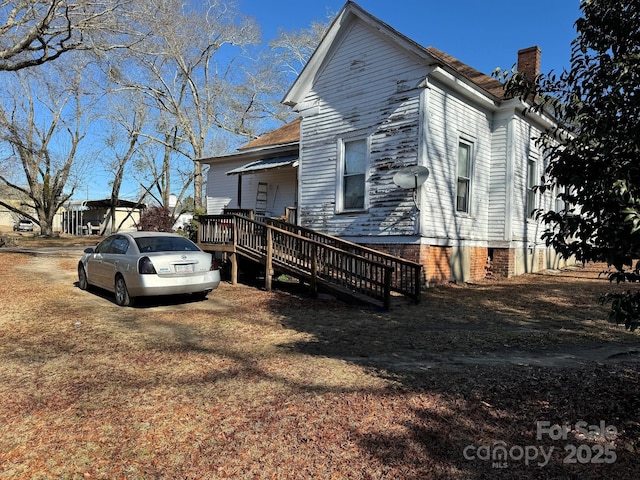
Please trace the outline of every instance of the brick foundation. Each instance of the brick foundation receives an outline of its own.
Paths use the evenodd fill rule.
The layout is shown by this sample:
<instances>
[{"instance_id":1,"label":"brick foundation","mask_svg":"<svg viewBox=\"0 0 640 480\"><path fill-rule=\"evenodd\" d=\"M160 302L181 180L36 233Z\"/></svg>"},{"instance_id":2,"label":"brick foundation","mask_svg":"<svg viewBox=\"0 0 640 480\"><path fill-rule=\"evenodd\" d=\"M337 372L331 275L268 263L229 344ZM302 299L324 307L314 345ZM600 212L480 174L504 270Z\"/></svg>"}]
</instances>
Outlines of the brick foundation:
<instances>
[{"instance_id":1,"label":"brick foundation","mask_svg":"<svg viewBox=\"0 0 640 480\"><path fill-rule=\"evenodd\" d=\"M485 279L489 268L488 255L488 248L484 247L472 247L471 250L470 276L469 281L476 282Z\"/></svg>"},{"instance_id":2,"label":"brick foundation","mask_svg":"<svg viewBox=\"0 0 640 480\"><path fill-rule=\"evenodd\" d=\"M451 247L444 247L423 245L423 248L426 252L426 262L423 263L427 280L429 284L448 283L451 279L451 267L450 263L451 255Z\"/></svg>"},{"instance_id":3,"label":"brick foundation","mask_svg":"<svg viewBox=\"0 0 640 480\"><path fill-rule=\"evenodd\" d=\"M423 255L423 247L428 247L428 246L416 244L379 244L361 244L364 246L392 255L414 262L419 263L423 265L422 280L422 285L426 284L425 272L424 265L425 265L424 261L427 257Z\"/></svg>"},{"instance_id":4,"label":"brick foundation","mask_svg":"<svg viewBox=\"0 0 640 480\"><path fill-rule=\"evenodd\" d=\"M419 244L366 244L368 247L421 264L423 268L423 281L428 285L447 283L452 280L451 260L452 248ZM487 259L489 250L485 247L470 247L470 262L467 280L473 282L480 281L486 277L488 268Z\"/></svg>"},{"instance_id":5,"label":"brick foundation","mask_svg":"<svg viewBox=\"0 0 640 480\"><path fill-rule=\"evenodd\" d=\"M515 275L515 253L512 249L500 248L493 249L489 249L489 255L491 263L491 270L494 276L509 278Z\"/></svg>"},{"instance_id":6,"label":"brick foundation","mask_svg":"<svg viewBox=\"0 0 640 480\"><path fill-rule=\"evenodd\" d=\"M451 254L451 248L426 245L422 244L367 244L366 246L377 250L415 262L420 263L423 267L423 285L430 285L449 282L451 278L450 258Z\"/></svg>"},{"instance_id":7,"label":"brick foundation","mask_svg":"<svg viewBox=\"0 0 640 480\"><path fill-rule=\"evenodd\" d=\"M414 262L421 263L421 258L420 245L414 244L363 244L362 245L370 248Z\"/></svg>"},{"instance_id":8,"label":"brick foundation","mask_svg":"<svg viewBox=\"0 0 640 480\"><path fill-rule=\"evenodd\" d=\"M531 254L535 256L528 268L524 263L522 259L517 257L517 249L502 248L437 246L421 244L366 244L368 247L421 264L423 268L423 285L427 286L457 281L479 282L488 277L509 278L521 273L532 271L540 271L551 267L544 262L549 262L549 251L542 249L537 249ZM558 268L556 262L554 268Z\"/></svg>"}]
</instances>

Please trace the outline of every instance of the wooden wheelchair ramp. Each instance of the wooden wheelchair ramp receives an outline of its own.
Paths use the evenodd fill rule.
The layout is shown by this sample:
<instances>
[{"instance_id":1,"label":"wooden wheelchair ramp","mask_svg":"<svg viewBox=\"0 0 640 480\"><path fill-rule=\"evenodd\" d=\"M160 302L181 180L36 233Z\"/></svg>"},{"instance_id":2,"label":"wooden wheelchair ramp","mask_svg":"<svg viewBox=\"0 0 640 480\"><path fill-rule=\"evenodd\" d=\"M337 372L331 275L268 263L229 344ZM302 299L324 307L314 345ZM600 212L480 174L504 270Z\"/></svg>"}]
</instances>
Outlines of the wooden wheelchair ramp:
<instances>
[{"instance_id":1,"label":"wooden wheelchair ramp","mask_svg":"<svg viewBox=\"0 0 640 480\"><path fill-rule=\"evenodd\" d=\"M320 288L333 293L365 298L381 303L386 310L390 307L392 291L408 296L417 302L420 298L421 282L421 265L308 229L273 220L261 222L242 215L227 214L199 217L200 227L198 234L198 244L203 250L227 252L231 258L233 283L237 282L237 254L265 266L265 288L270 291L274 272L285 273L309 284L311 294L315 296Z\"/></svg>"}]
</instances>

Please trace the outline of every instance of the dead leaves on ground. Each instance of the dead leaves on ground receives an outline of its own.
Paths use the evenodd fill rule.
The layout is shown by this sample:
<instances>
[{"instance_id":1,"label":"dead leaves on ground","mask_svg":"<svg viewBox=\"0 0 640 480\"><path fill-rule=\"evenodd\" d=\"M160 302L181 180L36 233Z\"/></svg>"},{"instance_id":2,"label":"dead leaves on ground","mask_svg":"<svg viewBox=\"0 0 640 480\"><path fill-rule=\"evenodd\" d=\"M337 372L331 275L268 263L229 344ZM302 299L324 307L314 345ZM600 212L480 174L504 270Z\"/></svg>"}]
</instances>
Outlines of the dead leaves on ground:
<instances>
[{"instance_id":1,"label":"dead leaves on ground","mask_svg":"<svg viewBox=\"0 0 640 480\"><path fill-rule=\"evenodd\" d=\"M251 479L348 478L352 479L433 478L634 478L639 468L640 388L637 363L588 364L577 368L550 368L510 365L420 369L412 372L381 371L366 355L366 347L390 358L429 347L429 324L409 324L408 309L397 316L279 293L224 285L205 302L159 305L123 310L102 296L80 291L73 286L74 262L67 259L51 259L50 272L61 269L61 275L35 276L34 258L14 254L0 265L6 295L2 297L0 317L0 478L218 478ZM537 437L537 421L573 425L580 420L614 425L620 432L613 443L617 458L613 464L566 463L566 444L594 446L571 431L565 441ZM493 446L504 443L508 447L555 447L551 462L544 467L511 458L506 468L496 468L491 461L464 458L465 446ZM477 312L477 297L453 288L440 327L453 319L465 323L465 312ZM490 299L496 311L504 309L502 318L515 313L530 320L526 297L509 312L508 305L514 294L505 288L503 297ZM453 326L440 340L458 338L445 348L448 353L474 332L482 334L481 324ZM380 332L361 331L354 327L369 328L378 322ZM561 289L553 293L564 302L567 296ZM419 307L433 315L432 304ZM435 291L431 301L444 302ZM501 321L498 315L487 322Z\"/></svg>"}]
</instances>

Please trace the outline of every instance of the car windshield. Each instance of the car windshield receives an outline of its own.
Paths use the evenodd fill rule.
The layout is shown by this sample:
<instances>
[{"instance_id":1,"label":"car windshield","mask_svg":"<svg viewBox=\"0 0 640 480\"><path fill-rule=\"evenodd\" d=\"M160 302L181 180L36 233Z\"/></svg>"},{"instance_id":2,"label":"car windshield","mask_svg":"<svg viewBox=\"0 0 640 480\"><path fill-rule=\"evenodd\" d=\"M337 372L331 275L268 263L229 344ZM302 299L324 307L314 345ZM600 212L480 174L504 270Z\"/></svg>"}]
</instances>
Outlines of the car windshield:
<instances>
[{"instance_id":1,"label":"car windshield","mask_svg":"<svg viewBox=\"0 0 640 480\"><path fill-rule=\"evenodd\" d=\"M138 244L139 251L144 253L149 252L189 251L198 251L199 249L194 243L187 239L182 237L165 236L154 236L152 237L140 237L135 239L137 246Z\"/></svg>"}]
</instances>

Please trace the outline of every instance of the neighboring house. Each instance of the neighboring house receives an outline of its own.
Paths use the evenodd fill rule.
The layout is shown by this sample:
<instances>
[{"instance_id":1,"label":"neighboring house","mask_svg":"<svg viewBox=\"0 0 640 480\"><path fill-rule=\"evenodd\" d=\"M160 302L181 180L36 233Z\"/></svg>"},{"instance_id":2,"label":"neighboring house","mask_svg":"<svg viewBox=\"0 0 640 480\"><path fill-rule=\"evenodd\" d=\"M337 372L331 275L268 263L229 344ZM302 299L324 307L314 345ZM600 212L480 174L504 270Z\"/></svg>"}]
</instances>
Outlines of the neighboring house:
<instances>
[{"instance_id":1,"label":"neighboring house","mask_svg":"<svg viewBox=\"0 0 640 480\"><path fill-rule=\"evenodd\" d=\"M146 205L139 205L135 202L124 200L117 200L115 216L115 228L111 223L111 200L106 198L101 200L79 200L66 202L56 215L54 230L74 235L108 234L115 230L122 231L135 231L140 220L140 214Z\"/></svg>"},{"instance_id":2,"label":"neighboring house","mask_svg":"<svg viewBox=\"0 0 640 480\"><path fill-rule=\"evenodd\" d=\"M522 116L526 105L517 99L504 99L502 84L434 48L420 46L351 2L346 3L283 101L301 117L286 128L299 128L298 137L279 141L283 128L250 143L240 153L206 160L211 166L207 185L208 213L216 214L226 207L254 208L258 185L267 183L269 194L287 196L285 203L297 207L297 224L422 263L427 282L474 281L483 278L489 267L495 274L510 276L559 266L560 259L539 239L545 227L531 214L534 209L552 207L553 193L540 194L535 190L546 164L533 138L552 125L550 119L535 115ZM394 181L398 172L417 166L426 167L431 175L417 189L398 187ZM519 51L518 69L534 76L539 68L540 50L534 47ZM271 179L269 166L281 161L293 167L280 173L282 177ZM228 177L228 173L241 175L234 189ZM262 162L263 170L252 170L250 162ZM279 216L275 200L270 211Z\"/></svg>"}]
</instances>

